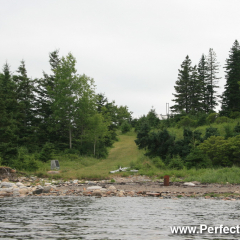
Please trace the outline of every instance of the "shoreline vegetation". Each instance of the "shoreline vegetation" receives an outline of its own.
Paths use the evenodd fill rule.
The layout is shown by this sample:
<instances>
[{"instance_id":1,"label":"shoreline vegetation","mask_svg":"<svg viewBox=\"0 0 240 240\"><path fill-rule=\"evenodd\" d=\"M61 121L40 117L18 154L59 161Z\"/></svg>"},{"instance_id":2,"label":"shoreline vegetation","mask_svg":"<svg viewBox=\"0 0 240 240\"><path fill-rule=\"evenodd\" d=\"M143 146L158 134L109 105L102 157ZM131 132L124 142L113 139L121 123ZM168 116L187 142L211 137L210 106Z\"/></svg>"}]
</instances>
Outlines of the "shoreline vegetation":
<instances>
[{"instance_id":1,"label":"shoreline vegetation","mask_svg":"<svg viewBox=\"0 0 240 240\"><path fill-rule=\"evenodd\" d=\"M18 188L17 195L22 185L18 181L24 177L28 185L28 179L34 178L29 187L28 193L35 192L34 186L46 186L39 182L45 182L52 186L52 181L65 185L74 181L78 184L94 181L114 184L119 178L132 180L136 187L138 183L134 178L144 176L150 179L152 184L161 183L165 175L170 176L170 182L174 185L187 183L199 185L204 184L220 184L221 188L235 187L235 193L240 182L240 45L236 39L229 53L229 57L226 61L225 70L226 85L222 96L217 96L219 63L217 61L215 52L210 48L208 56L202 55L198 65L193 66L188 54L182 63L178 74L173 93L175 105L171 106L171 115L168 109L165 117L157 115L153 107L147 114L136 119L132 119L132 113L127 106L116 106L115 101L109 102L105 94L95 92L96 87L93 79L85 75L77 74L76 60L71 53L64 57L59 57L59 49L49 53L49 61L51 68L51 74L43 73L43 79L30 79L27 75L27 70L23 60L15 74L11 74L10 67L6 62L0 75L0 98L2 105L0 109L0 172L1 185L10 186L10 192ZM20 187L13 183L12 187L8 183L11 177L10 172L4 172L8 166L15 176ZM59 171L50 171L50 160L58 160L60 165ZM112 174L109 171L128 168L139 172L124 171ZM219 101L222 105L220 112L214 112ZM146 193L151 187L142 191ZM21 177L19 171L24 172Z\"/></svg>"},{"instance_id":2,"label":"shoreline vegetation","mask_svg":"<svg viewBox=\"0 0 240 240\"><path fill-rule=\"evenodd\" d=\"M223 168L189 169L184 168L179 170L175 169L165 169L157 168L149 157L144 155L145 151L138 149L134 141L136 133L132 130L125 134L118 135L119 139L110 150L107 158L102 160L96 159L78 157L73 154L59 156L55 156L60 164L60 171L50 171L50 162L42 163L38 171L34 172L26 172L23 177L13 170L12 175L17 177L13 181L5 175L1 180L0 197L50 196L74 196L111 197L115 196L120 197L156 197L162 199L176 199L190 197L190 198L205 199L240 200L240 168L235 166ZM136 167L138 162L140 170L136 173L132 173L128 171L110 174L109 171L122 167ZM170 175L170 186L163 186L163 179L165 175Z\"/></svg>"}]
</instances>

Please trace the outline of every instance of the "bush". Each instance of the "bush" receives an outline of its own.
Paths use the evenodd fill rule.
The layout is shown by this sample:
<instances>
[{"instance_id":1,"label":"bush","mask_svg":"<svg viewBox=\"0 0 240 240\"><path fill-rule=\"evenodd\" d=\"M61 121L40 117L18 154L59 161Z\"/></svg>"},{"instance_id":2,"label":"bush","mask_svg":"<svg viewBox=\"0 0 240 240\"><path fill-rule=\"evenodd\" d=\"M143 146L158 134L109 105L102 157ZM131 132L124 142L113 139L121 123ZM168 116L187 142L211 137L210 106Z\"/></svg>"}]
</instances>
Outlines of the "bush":
<instances>
[{"instance_id":1,"label":"bush","mask_svg":"<svg viewBox=\"0 0 240 240\"><path fill-rule=\"evenodd\" d=\"M160 157L156 157L152 159L153 164L158 168L161 169L165 169L166 167L164 163Z\"/></svg>"},{"instance_id":2,"label":"bush","mask_svg":"<svg viewBox=\"0 0 240 240\"><path fill-rule=\"evenodd\" d=\"M227 138L232 137L234 136L234 132L232 128L230 127L232 126L226 125L224 127L225 133L225 137L224 135L225 139L229 139Z\"/></svg>"},{"instance_id":3,"label":"bush","mask_svg":"<svg viewBox=\"0 0 240 240\"><path fill-rule=\"evenodd\" d=\"M219 136L219 133L217 128L209 127L210 128L206 128L206 131L204 139L206 140L207 139L212 136Z\"/></svg>"},{"instance_id":4,"label":"bush","mask_svg":"<svg viewBox=\"0 0 240 240\"><path fill-rule=\"evenodd\" d=\"M208 168L212 167L212 163L208 156L201 151L201 150L197 148L193 150L192 150L189 155L185 158L185 164L188 169L193 168L199 169L202 168Z\"/></svg>"},{"instance_id":5,"label":"bush","mask_svg":"<svg viewBox=\"0 0 240 240\"><path fill-rule=\"evenodd\" d=\"M232 160L229 156L231 155L230 146L228 140L225 140L224 137L220 136L212 136L210 137L198 146L198 148L204 152L210 159L212 162L214 166L232 166Z\"/></svg>"},{"instance_id":6,"label":"bush","mask_svg":"<svg viewBox=\"0 0 240 240\"><path fill-rule=\"evenodd\" d=\"M184 165L182 160L180 156L178 155L176 156L174 156L170 161L168 167L169 165L169 168L180 170L184 168Z\"/></svg>"},{"instance_id":7,"label":"bush","mask_svg":"<svg viewBox=\"0 0 240 240\"><path fill-rule=\"evenodd\" d=\"M225 116L220 116L222 117L218 117L215 122L218 124L225 123L229 122L231 120L229 118Z\"/></svg>"},{"instance_id":8,"label":"bush","mask_svg":"<svg viewBox=\"0 0 240 240\"><path fill-rule=\"evenodd\" d=\"M208 123L214 123L217 118L219 115L218 113L212 113L208 115L207 119Z\"/></svg>"},{"instance_id":9,"label":"bush","mask_svg":"<svg viewBox=\"0 0 240 240\"><path fill-rule=\"evenodd\" d=\"M131 129L131 125L126 121L124 121L121 126L121 129L122 133L126 133L130 131Z\"/></svg>"},{"instance_id":10,"label":"bush","mask_svg":"<svg viewBox=\"0 0 240 240\"><path fill-rule=\"evenodd\" d=\"M151 132L148 139L147 146L148 150L146 154L147 156L154 157L158 156L165 160L167 155L169 154L170 148L170 147L174 145L174 137L170 135L168 131L165 129L166 130L155 132Z\"/></svg>"},{"instance_id":11,"label":"bush","mask_svg":"<svg viewBox=\"0 0 240 240\"><path fill-rule=\"evenodd\" d=\"M229 116L229 117L233 119L240 118L240 112L236 111L237 112L231 112Z\"/></svg>"},{"instance_id":12,"label":"bush","mask_svg":"<svg viewBox=\"0 0 240 240\"><path fill-rule=\"evenodd\" d=\"M234 135L239 135L240 133L240 128L239 121L238 123L234 128Z\"/></svg>"},{"instance_id":13,"label":"bush","mask_svg":"<svg viewBox=\"0 0 240 240\"><path fill-rule=\"evenodd\" d=\"M207 115L206 114L202 114L198 116L197 121L197 126L201 126L206 124L207 119Z\"/></svg>"},{"instance_id":14,"label":"bush","mask_svg":"<svg viewBox=\"0 0 240 240\"><path fill-rule=\"evenodd\" d=\"M185 117L182 117L180 121L178 122L178 126L181 127L195 127L197 125L196 121L192 119L187 116L183 116Z\"/></svg>"},{"instance_id":15,"label":"bush","mask_svg":"<svg viewBox=\"0 0 240 240\"><path fill-rule=\"evenodd\" d=\"M48 142L46 142L43 147L39 155L39 160L44 161L42 162L46 162L52 158L53 154L53 144L52 144Z\"/></svg>"}]
</instances>

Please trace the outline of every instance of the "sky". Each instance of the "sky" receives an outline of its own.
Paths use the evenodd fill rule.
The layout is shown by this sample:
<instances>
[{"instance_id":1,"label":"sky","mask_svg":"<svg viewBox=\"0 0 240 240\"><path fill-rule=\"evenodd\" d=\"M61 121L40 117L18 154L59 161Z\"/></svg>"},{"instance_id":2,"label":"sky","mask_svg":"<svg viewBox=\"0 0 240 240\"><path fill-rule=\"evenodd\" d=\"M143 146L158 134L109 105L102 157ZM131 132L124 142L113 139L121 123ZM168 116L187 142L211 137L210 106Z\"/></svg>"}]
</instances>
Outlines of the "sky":
<instances>
[{"instance_id":1,"label":"sky","mask_svg":"<svg viewBox=\"0 0 240 240\"><path fill-rule=\"evenodd\" d=\"M220 64L218 93L222 94L226 81L224 75L224 66L230 50L235 40L240 41L240 16L239 12L240 6L240 0L99 0L0 0L0 65L3 66L7 61L13 74L18 70L21 59L25 61L29 78L39 78L43 77L43 71L50 74L49 53L59 48L59 56L66 56L70 51L77 60L76 68L79 74L85 74L94 79L96 87L96 93L104 93L109 101L115 101L116 105L126 105L136 118L146 115L153 106L157 114L166 114L166 103L173 105L174 86L178 76L178 70L188 54L193 65L197 65L202 55L207 55L211 47L214 51Z\"/></svg>"}]
</instances>

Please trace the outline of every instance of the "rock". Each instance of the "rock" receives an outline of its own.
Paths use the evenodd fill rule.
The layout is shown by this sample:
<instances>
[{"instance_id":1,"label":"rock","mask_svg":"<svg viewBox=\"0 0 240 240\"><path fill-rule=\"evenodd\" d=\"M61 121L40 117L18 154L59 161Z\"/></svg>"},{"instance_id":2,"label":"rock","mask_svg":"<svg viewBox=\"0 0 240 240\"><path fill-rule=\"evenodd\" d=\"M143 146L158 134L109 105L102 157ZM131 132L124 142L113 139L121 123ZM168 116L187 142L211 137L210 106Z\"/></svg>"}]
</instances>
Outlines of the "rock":
<instances>
[{"instance_id":1,"label":"rock","mask_svg":"<svg viewBox=\"0 0 240 240\"><path fill-rule=\"evenodd\" d=\"M9 182L2 182L0 188L10 188L14 186L16 184Z\"/></svg>"},{"instance_id":2,"label":"rock","mask_svg":"<svg viewBox=\"0 0 240 240\"><path fill-rule=\"evenodd\" d=\"M25 186L23 183L19 182L18 183L17 181L16 186L19 187Z\"/></svg>"},{"instance_id":3,"label":"rock","mask_svg":"<svg viewBox=\"0 0 240 240\"><path fill-rule=\"evenodd\" d=\"M43 189L43 193L49 193L51 189L51 186L44 186Z\"/></svg>"},{"instance_id":4,"label":"rock","mask_svg":"<svg viewBox=\"0 0 240 240\"><path fill-rule=\"evenodd\" d=\"M146 193L147 196L158 197L162 196L161 195L161 193Z\"/></svg>"},{"instance_id":5,"label":"rock","mask_svg":"<svg viewBox=\"0 0 240 240\"><path fill-rule=\"evenodd\" d=\"M43 189L37 189L33 191L33 194L39 194L43 193Z\"/></svg>"},{"instance_id":6,"label":"rock","mask_svg":"<svg viewBox=\"0 0 240 240\"><path fill-rule=\"evenodd\" d=\"M103 188L100 186L90 186L92 187L87 187L87 190L101 190Z\"/></svg>"},{"instance_id":7,"label":"rock","mask_svg":"<svg viewBox=\"0 0 240 240\"><path fill-rule=\"evenodd\" d=\"M9 197L13 196L13 193L12 192L0 191L0 197Z\"/></svg>"},{"instance_id":8,"label":"rock","mask_svg":"<svg viewBox=\"0 0 240 240\"><path fill-rule=\"evenodd\" d=\"M26 188L20 188L19 190L19 194L24 195L26 195L29 191L29 189L25 187Z\"/></svg>"},{"instance_id":9,"label":"rock","mask_svg":"<svg viewBox=\"0 0 240 240\"><path fill-rule=\"evenodd\" d=\"M191 182L186 182L182 185L189 186L195 186L195 184Z\"/></svg>"},{"instance_id":10,"label":"rock","mask_svg":"<svg viewBox=\"0 0 240 240\"><path fill-rule=\"evenodd\" d=\"M112 185L110 185L107 189L108 191L115 192L116 191L116 187Z\"/></svg>"},{"instance_id":11,"label":"rock","mask_svg":"<svg viewBox=\"0 0 240 240\"><path fill-rule=\"evenodd\" d=\"M57 174L61 172L59 171L49 171L46 173L51 174Z\"/></svg>"},{"instance_id":12,"label":"rock","mask_svg":"<svg viewBox=\"0 0 240 240\"><path fill-rule=\"evenodd\" d=\"M121 190L117 193L118 198L119 197L124 197L125 195L125 191Z\"/></svg>"},{"instance_id":13,"label":"rock","mask_svg":"<svg viewBox=\"0 0 240 240\"><path fill-rule=\"evenodd\" d=\"M14 188L13 191L13 197L17 197L20 196L19 189L20 188Z\"/></svg>"},{"instance_id":14,"label":"rock","mask_svg":"<svg viewBox=\"0 0 240 240\"><path fill-rule=\"evenodd\" d=\"M88 181L87 184L90 185L96 185L97 184L96 181Z\"/></svg>"},{"instance_id":15,"label":"rock","mask_svg":"<svg viewBox=\"0 0 240 240\"><path fill-rule=\"evenodd\" d=\"M97 189L98 190L94 190L92 194L92 196L102 196L102 194L101 190Z\"/></svg>"}]
</instances>

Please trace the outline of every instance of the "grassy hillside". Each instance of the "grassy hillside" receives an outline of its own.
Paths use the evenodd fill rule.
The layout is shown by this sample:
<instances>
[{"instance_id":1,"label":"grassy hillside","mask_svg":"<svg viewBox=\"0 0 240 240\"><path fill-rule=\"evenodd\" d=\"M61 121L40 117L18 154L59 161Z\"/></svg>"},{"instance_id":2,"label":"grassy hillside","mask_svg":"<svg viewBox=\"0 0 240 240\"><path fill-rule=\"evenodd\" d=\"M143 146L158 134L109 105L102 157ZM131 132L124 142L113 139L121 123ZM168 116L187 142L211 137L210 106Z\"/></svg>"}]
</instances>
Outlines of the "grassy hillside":
<instances>
[{"instance_id":1,"label":"grassy hillside","mask_svg":"<svg viewBox=\"0 0 240 240\"><path fill-rule=\"evenodd\" d=\"M204 183L220 183L224 184L228 183L235 184L240 184L240 168L236 167L226 168L204 169L181 169L183 170L170 169L163 164L161 167L155 165L152 160L145 156L143 150L139 151L134 141L136 138L136 133L132 131L129 133L118 136L119 141L114 143L113 147L109 151L109 156L105 159L101 160L89 157L82 157L74 154L70 154L59 156L55 156L55 159L58 159L60 164L60 174L51 175L46 172L50 170L50 162L45 163L41 163L40 169L35 173L40 177L60 178L64 180L71 179L86 179L90 180L99 179L112 179L115 175L127 176L132 173L121 172L123 173L110 174L109 171L114 170L120 167L125 167L136 166L140 169L138 174L148 175L154 179L163 179L164 175L170 175L170 181L198 181ZM182 129L173 128L168 130L181 138ZM221 130L221 134L224 135L224 124L213 125ZM201 131L205 131L206 126L203 126ZM236 123L235 121L232 125L233 127Z\"/></svg>"},{"instance_id":2,"label":"grassy hillside","mask_svg":"<svg viewBox=\"0 0 240 240\"><path fill-rule=\"evenodd\" d=\"M136 135L132 130L130 133L123 135L118 135L119 141L115 142L113 146L109 151L109 156L105 159L99 160L94 158L88 157L80 157L76 155L72 154L61 156L56 156L55 159L58 159L60 164L60 170L61 174L54 175L54 177L67 179L71 178L86 179L96 179L111 178L113 174L109 174L109 171L114 170L120 167L129 167L132 162L136 162L139 157L143 155L143 151L139 151L134 141L136 139ZM46 172L50 170L50 161L41 165L37 175L42 176L46 175Z\"/></svg>"}]
</instances>

